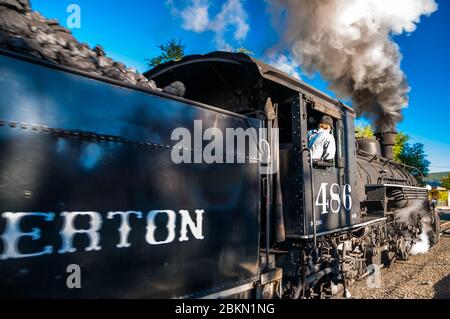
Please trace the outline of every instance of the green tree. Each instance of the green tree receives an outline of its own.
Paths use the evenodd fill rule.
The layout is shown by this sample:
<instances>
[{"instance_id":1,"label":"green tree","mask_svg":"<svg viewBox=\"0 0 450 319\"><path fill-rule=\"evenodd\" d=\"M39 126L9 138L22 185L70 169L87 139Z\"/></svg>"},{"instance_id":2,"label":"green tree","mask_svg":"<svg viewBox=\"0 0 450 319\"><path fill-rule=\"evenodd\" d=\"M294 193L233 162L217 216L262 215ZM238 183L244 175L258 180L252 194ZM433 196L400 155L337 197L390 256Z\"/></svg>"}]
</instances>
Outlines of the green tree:
<instances>
[{"instance_id":1,"label":"green tree","mask_svg":"<svg viewBox=\"0 0 450 319\"><path fill-rule=\"evenodd\" d=\"M357 138L369 137L373 137L374 135L374 133L370 124L365 126L361 125L357 125L355 128L355 134Z\"/></svg>"},{"instance_id":2,"label":"green tree","mask_svg":"<svg viewBox=\"0 0 450 319\"><path fill-rule=\"evenodd\" d=\"M440 193L439 191L439 195L438 199L439 201L447 203L448 201L448 192L444 191L441 191Z\"/></svg>"},{"instance_id":3,"label":"green tree","mask_svg":"<svg viewBox=\"0 0 450 319\"><path fill-rule=\"evenodd\" d=\"M148 61L148 65L152 68L164 63L172 61L179 61L184 57L185 53L185 46L182 42L182 40L171 39L165 44L159 45L158 48L162 51L159 55L150 59L145 60Z\"/></svg>"},{"instance_id":4,"label":"green tree","mask_svg":"<svg viewBox=\"0 0 450 319\"><path fill-rule=\"evenodd\" d=\"M394 158L397 161L401 162L401 158L400 155L402 154L405 144L408 142L409 138L410 137L402 132L399 132L396 137L395 144L393 148Z\"/></svg>"},{"instance_id":5,"label":"green tree","mask_svg":"<svg viewBox=\"0 0 450 319\"><path fill-rule=\"evenodd\" d=\"M441 182L442 186L443 187L449 190L450 190L450 174L449 172L447 176L442 178Z\"/></svg>"},{"instance_id":6,"label":"green tree","mask_svg":"<svg viewBox=\"0 0 450 319\"><path fill-rule=\"evenodd\" d=\"M427 156L424 149L424 145L420 143L416 143L412 145L406 142L404 146L402 151L398 157L400 162L410 166L415 167L421 171L424 176L427 176L429 172L429 167L430 163L427 159L426 160ZM420 183L422 182L422 178L420 174L417 170L411 170L411 173L417 177Z\"/></svg>"},{"instance_id":7,"label":"green tree","mask_svg":"<svg viewBox=\"0 0 450 319\"><path fill-rule=\"evenodd\" d=\"M249 55L255 55L255 53L243 47L239 47L241 48L235 49L235 53L241 53Z\"/></svg>"}]
</instances>

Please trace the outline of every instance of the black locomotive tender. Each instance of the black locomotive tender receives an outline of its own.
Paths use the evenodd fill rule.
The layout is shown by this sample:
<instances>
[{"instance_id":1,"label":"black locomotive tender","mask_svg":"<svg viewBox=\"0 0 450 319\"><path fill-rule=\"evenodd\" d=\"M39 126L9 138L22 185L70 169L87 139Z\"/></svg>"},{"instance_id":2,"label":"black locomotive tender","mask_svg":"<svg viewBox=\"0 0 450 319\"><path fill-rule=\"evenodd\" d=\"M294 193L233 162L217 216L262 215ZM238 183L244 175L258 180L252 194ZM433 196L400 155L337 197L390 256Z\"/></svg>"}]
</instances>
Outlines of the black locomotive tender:
<instances>
[{"instance_id":1,"label":"black locomotive tender","mask_svg":"<svg viewBox=\"0 0 450 319\"><path fill-rule=\"evenodd\" d=\"M423 230L433 245L437 240L439 222L427 199L427 190L419 186L410 169L392 160L395 132L382 132L377 139L354 139L354 110L312 87L246 55L220 52L189 57L159 66L145 74L161 87L178 80L186 85L185 98L143 89L2 50L0 57L0 297L125 298L278 298L325 297L345 290L355 280L369 275L371 265L388 265L395 258L405 258ZM202 120L203 127L257 129L278 123L279 140L273 154L278 155L279 173L261 176L259 162L234 163L174 163L171 158L173 129L183 127L193 130L195 120ZM310 161L306 134L325 113L334 119L337 154L333 163ZM72 264L80 265L81 288L68 289L66 268Z\"/></svg>"}]
</instances>

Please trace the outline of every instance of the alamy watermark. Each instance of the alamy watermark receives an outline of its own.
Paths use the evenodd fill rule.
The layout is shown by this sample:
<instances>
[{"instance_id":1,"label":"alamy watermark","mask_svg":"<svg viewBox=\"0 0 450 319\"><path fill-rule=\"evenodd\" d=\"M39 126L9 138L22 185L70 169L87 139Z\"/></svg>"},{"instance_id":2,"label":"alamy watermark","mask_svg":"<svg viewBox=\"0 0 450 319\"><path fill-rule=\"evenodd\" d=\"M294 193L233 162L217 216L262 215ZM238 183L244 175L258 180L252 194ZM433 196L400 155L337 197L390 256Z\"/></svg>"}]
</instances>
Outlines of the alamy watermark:
<instances>
[{"instance_id":1,"label":"alamy watermark","mask_svg":"<svg viewBox=\"0 0 450 319\"><path fill-rule=\"evenodd\" d=\"M171 140L176 142L171 151L171 159L176 164L199 164L203 163L210 164L224 164L249 163L260 164L260 174L273 174L277 172L278 168L276 155L279 133L277 128L270 129L249 127L245 129L241 128L226 128L224 131L216 127L204 128L202 120L194 120L194 128L192 132L188 128L182 127L174 129L171 135Z\"/></svg>"},{"instance_id":2,"label":"alamy watermark","mask_svg":"<svg viewBox=\"0 0 450 319\"><path fill-rule=\"evenodd\" d=\"M69 15L66 20L66 24L69 29L80 29L81 27L81 9L79 5L75 4L69 4L66 9L66 11Z\"/></svg>"},{"instance_id":3,"label":"alamy watermark","mask_svg":"<svg viewBox=\"0 0 450 319\"><path fill-rule=\"evenodd\" d=\"M67 288L72 289L80 289L81 287L81 269L79 265L75 264L71 264L67 266L66 271L69 274L66 280L66 282Z\"/></svg>"}]
</instances>

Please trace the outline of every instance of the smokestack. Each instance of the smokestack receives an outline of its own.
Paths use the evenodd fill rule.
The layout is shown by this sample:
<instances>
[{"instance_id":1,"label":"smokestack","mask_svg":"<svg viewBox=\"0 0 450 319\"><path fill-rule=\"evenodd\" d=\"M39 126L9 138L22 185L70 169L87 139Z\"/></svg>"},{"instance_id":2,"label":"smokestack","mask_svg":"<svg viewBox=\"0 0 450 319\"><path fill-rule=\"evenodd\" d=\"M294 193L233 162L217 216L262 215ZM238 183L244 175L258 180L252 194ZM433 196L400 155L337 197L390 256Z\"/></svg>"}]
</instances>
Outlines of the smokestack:
<instances>
[{"instance_id":1,"label":"smokestack","mask_svg":"<svg viewBox=\"0 0 450 319\"><path fill-rule=\"evenodd\" d=\"M393 148L394 147L397 134L397 132L379 132L381 133L376 133L375 135L380 145L382 156L386 158L387 159L392 160L394 159Z\"/></svg>"}]
</instances>

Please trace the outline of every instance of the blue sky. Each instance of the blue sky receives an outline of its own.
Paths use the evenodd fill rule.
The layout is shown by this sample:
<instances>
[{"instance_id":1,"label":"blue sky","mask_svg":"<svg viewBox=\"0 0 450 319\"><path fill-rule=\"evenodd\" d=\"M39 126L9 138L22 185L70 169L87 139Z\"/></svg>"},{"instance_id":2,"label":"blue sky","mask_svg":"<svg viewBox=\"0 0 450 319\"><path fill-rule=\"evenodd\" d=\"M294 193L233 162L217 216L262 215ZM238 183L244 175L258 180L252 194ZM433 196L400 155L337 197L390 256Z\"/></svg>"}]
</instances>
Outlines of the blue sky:
<instances>
[{"instance_id":1,"label":"blue sky","mask_svg":"<svg viewBox=\"0 0 450 319\"><path fill-rule=\"evenodd\" d=\"M181 38L186 46L187 54L206 53L217 49L245 47L254 52L257 58L267 58L267 50L277 44L279 39L272 25L266 2L262 0L159 0L152 1L134 0L124 1L114 0L31 0L33 8L49 18L57 18L64 26L69 15L66 11L69 4L74 3L81 7L81 28L72 30L77 39L92 46L99 44L103 46L108 55L142 72L147 70L145 59L157 55L159 51L156 46L165 42L171 38ZM450 0L436 0L440 8L429 17L422 17L416 32L395 36L394 40L400 47L403 57L402 66L411 87L409 107L403 111L405 118L398 128L411 136L411 142L423 143L431 161L431 172L450 171ZM288 57L277 65L298 72L302 79L312 85L333 95L327 88L327 83L317 74L312 77L305 76ZM189 6L206 4L208 21L201 20L204 11L189 11Z\"/></svg>"}]
</instances>

